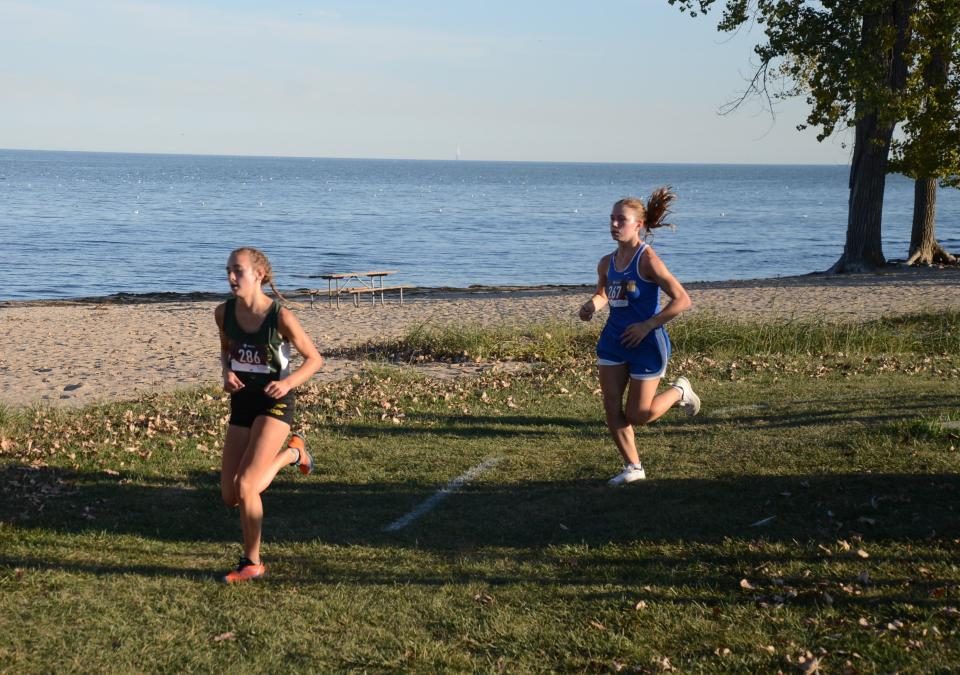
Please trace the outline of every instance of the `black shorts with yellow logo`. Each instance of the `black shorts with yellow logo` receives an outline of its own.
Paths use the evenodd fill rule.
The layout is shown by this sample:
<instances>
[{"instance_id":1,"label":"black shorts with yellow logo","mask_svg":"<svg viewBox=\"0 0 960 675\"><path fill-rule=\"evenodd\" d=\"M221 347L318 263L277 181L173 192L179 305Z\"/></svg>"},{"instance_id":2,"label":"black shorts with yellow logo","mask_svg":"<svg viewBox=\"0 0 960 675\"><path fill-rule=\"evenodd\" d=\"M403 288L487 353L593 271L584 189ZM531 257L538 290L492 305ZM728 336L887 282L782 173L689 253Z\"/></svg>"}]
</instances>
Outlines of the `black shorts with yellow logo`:
<instances>
[{"instance_id":1,"label":"black shorts with yellow logo","mask_svg":"<svg viewBox=\"0 0 960 675\"><path fill-rule=\"evenodd\" d=\"M278 419L289 425L292 425L296 404L296 396L294 392L290 392L280 399L276 399L267 395L259 388L248 386L231 395L231 410L229 424L248 428L252 426L257 416L266 416Z\"/></svg>"}]
</instances>

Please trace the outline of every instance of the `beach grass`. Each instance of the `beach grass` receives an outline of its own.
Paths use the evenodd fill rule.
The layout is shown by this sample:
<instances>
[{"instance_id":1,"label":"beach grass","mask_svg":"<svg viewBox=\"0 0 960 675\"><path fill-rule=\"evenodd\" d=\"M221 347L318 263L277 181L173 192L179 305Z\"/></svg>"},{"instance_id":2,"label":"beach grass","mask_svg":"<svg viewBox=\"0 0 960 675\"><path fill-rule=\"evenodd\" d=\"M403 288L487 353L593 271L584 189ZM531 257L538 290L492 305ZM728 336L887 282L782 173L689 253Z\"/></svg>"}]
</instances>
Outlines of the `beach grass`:
<instances>
[{"instance_id":1,"label":"beach grass","mask_svg":"<svg viewBox=\"0 0 960 675\"><path fill-rule=\"evenodd\" d=\"M349 381L303 388L299 426L314 452L317 471L310 477L285 470L266 494L264 556L270 575L258 584L228 588L216 580L240 555L238 517L220 503L217 467L228 402L219 391L203 389L79 409L0 410L0 669L8 672L91 671L262 671L389 670L657 672L834 672L951 671L960 660L960 432L954 428L960 396L956 329L928 315L837 329L825 324L742 324L702 316L670 327L676 350L670 374L690 374L705 403L701 415L689 419L674 411L637 434L648 481L615 490L605 484L620 466L602 421L589 331L548 326L411 335L408 340L366 348L381 358ZM483 360L489 367L475 377L439 380L388 363L438 358ZM422 515L395 529L387 529L465 473L473 477ZM514 369L500 359L531 361Z\"/></svg>"},{"instance_id":2,"label":"beach grass","mask_svg":"<svg viewBox=\"0 0 960 675\"><path fill-rule=\"evenodd\" d=\"M796 355L854 353L867 355L960 353L960 311L948 310L862 321L792 320L765 321L752 319L738 321L705 312L697 313L670 324L669 332L674 351L681 354L701 353L713 357L737 355ZM596 322L578 325L560 322L490 328L473 324L418 327L401 338L370 343L341 350L343 355L411 362L430 360L460 361L497 360L540 361L551 363L580 358L593 351L602 323Z\"/></svg>"}]
</instances>

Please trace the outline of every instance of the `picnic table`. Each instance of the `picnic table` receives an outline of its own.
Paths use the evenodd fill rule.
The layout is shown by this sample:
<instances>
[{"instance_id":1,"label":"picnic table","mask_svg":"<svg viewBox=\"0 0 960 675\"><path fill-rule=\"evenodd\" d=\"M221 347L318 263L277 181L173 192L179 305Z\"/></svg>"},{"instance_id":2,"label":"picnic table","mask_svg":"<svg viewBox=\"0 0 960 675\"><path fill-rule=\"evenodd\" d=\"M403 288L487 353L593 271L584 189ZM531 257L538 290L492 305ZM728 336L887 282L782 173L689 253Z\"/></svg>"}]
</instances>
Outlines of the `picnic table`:
<instances>
[{"instance_id":1,"label":"picnic table","mask_svg":"<svg viewBox=\"0 0 960 675\"><path fill-rule=\"evenodd\" d=\"M352 295L355 306L359 307L359 297L363 294L369 294L374 307L378 294L381 306L384 306L384 292L398 290L400 295L400 304L403 305L403 290L406 286L398 285L385 286L384 278L397 272L393 270L375 270L369 271L321 274L314 277L327 280L326 294L328 299L328 305L332 306L334 299L339 310L341 298L344 294ZM312 306L316 296L323 294L323 289L315 289L309 291Z\"/></svg>"}]
</instances>

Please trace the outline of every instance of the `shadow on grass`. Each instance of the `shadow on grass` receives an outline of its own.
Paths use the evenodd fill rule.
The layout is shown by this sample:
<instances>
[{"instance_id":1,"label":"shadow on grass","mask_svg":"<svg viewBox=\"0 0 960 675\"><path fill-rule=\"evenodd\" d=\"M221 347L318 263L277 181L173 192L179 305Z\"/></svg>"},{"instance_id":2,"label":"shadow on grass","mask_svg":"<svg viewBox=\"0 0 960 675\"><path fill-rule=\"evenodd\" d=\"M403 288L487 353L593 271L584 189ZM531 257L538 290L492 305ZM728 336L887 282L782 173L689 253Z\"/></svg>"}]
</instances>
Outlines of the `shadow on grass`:
<instances>
[{"instance_id":1,"label":"shadow on grass","mask_svg":"<svg viewBox=\"0 0 960 675\"><path fill-rule=\"evenodd\" d=\"M264 495L266 539L275 542L317 541L328 544L404 547L443 550L473 550L495 546L534 551L556 544L625 544L640 540L649 543L721 544L725 539L831 543L858 533L871 540L917 541L960 538L960 477L956 474L854 474L795 476L743 475L705 479L656 479L618 489L608 488L603 477L551 482L493 483L479 478L397 532L386 532L384 528L436 493L444 485L416 483L356 483L322 482L282 474ZM218 475L200 471L178 481L152 477L136 481L105 474L10 466L0 469L0 521L22 528L64 533L104 532L134 535L160 541L234 542L239 538L238 516L220 502Z\"/></svg>"},{"instance_id":2,"label":"shadow on grass","mask_svg":"<svg viewBox=\"0 0 960 675\"><path fill-rule=\"evenodd\" d=\"M612 490L600 479L500 484L480 481L453 495L397 533L383 529L443 486L414 483L334 483L281 476L265 495L265 537L272 570L269 583L437 586L453 584L524 584L611 599L622 597L624 584L634 588L638 599L705 604L719 603L717 592L747 602L782 592L774 588L747 593L738 586L741 577L768 578L778 566L793 566L781 582L801 593L792 602L820 602L827 584L834 589L850 584L861 561L840 553L812 579L799 575L798 566L822 565L825 557L816 543L837 551L837 540L860 534L871 551L870 566L891 565L907 574L923 565L941 565L955 547L960 525L954 506L960 493L960 476L949 474L836 474L781 477L752 475L717 479L659 479ZM183 480L122 481L114 475L9 466L0 471L0 519L20 531L33 530L40 538L20 554L0 553L0 569L17 567L99 575L134 575L212 580L214 574L196 570L196 562L162 554L165 542L179 549L223 543L239 547L238 515L221 504L217 476L211 472L196 473ZM899 603L941 607L935 588L960 582L940 575L935 579L875 582L871 597L843 597L847 604ZM157 553L157 564L122 563L124 546L136 561ZM325 544L315 556L280 544ZM80 536L68 543L57 535L44 547L44 534ZM109 561L88 549L102 546L110 547ZM369 547L359 563L354 546ZM111 542L111 534L136 537Z\"/></svg>"}]
</instances>

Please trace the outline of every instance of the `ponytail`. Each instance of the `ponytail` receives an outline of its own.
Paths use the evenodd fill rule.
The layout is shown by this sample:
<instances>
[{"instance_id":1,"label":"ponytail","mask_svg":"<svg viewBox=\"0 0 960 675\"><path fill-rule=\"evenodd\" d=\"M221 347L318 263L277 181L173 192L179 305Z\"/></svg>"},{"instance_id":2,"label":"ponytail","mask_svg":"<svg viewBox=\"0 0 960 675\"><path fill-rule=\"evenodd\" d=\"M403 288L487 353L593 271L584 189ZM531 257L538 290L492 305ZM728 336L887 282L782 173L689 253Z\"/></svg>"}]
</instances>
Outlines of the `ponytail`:
<instances>
[{"instance_id":1,"label":"ponytail","mask_svg":"<svg viewBox=\"0 0 960 675\"><path fill-rule=\"evenodd\" d=\"M670 208L677 197L669 186L662 186L653 191L647 201L644 216L645 227L650 230L660 227L675 227L672 223L664 222L664 219L672 212Z\"/></svg>"},{"instance_id":2,"label":"ponytail","mask_svg":"<svg viewBox=\"0 0 960 675\"><path fill-rule=\"evenodd\" d=\"M675 227L672 223L664 222L665 218L672 212L670 207L677 198L675 194L669 186L662 186L653 191L645 206L641 199L631 197L621 199L614 204L614 208L618 207L633 210L639 219L643 221L646 232L644 239L652 240L652 230L661 227Z\"/></svg>"}]
</instances>

